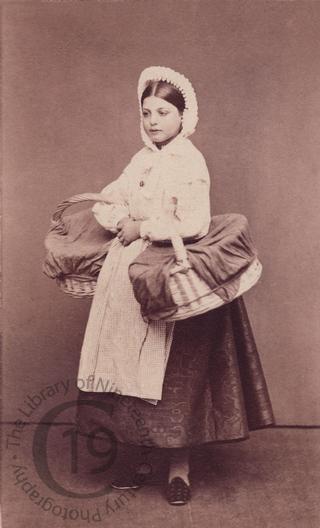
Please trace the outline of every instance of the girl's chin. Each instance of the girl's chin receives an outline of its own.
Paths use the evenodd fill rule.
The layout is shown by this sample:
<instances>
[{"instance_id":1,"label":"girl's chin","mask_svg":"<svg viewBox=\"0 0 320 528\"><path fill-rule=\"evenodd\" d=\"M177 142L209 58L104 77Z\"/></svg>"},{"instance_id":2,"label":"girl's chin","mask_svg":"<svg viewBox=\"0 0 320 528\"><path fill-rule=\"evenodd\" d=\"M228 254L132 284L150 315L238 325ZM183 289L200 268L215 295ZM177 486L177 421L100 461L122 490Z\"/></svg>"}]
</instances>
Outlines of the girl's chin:
<instances>
[{"instance_id":1,"label":"girl's chin","mask_svg":"<svg viewBox=\"0 0 320 528\"><path fill-rule=\"evenodd\" d=\"M162 135L164 134L160 132L153 132L155 133L150 133L148 134L149 138L153 140L154 141L163 141L167 139L166 136Z\"/></svg>"},{"instance_id":2,"label":"girl's chin","mask_svg":"<svg viewBox=\"0 0 320 528\"><path fill-rule=\"evenodd\" d=\"M173 140L178 134L175 135L165 139L159 139L155 137L150 137L150 138L154 144L156 144L158 146L163 146L167 144Z\"/></svg>"}]
</instances>

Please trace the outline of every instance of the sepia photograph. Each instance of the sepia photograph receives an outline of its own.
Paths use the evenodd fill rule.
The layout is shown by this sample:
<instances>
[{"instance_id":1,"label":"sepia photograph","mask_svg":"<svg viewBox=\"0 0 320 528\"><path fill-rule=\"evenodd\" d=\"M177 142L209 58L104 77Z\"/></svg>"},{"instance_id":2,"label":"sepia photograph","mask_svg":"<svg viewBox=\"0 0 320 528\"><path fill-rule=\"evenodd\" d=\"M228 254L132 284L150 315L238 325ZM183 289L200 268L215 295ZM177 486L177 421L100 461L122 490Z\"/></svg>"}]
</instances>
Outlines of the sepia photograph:
<instances>
[{"instance_id":1,"label":"sepia photograph","mask_svg":"<svg viewBox=\"0 0 320 528\"><path fill-rule=\"evenodd\" d=\"M1 520L3 528L80 528L94 525L116 528L320 528L320 355L319 236L320 212L320 0L2 0L1 5L2 258L1 445Z\"/></svg>"}]
</instances>

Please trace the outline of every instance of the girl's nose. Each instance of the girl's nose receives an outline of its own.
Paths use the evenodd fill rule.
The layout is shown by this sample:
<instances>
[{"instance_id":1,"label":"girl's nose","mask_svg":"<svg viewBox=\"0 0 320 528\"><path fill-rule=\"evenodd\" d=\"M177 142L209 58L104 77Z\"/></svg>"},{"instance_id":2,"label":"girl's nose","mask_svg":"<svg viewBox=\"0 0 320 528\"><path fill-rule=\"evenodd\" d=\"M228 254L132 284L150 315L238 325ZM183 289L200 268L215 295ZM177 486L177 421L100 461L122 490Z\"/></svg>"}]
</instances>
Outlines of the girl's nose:
<instances>
[{"instance_id":1,"label":"girl's nose","mask_svg":"<svg viewBox=\"0 0 320 528\"><path fill-rule=\"evenodd\" d=\"M153 125L157 124L157 119L156 115L151 115L150 118L150 125L153 126Z\"/></svg>"}]
</instances>

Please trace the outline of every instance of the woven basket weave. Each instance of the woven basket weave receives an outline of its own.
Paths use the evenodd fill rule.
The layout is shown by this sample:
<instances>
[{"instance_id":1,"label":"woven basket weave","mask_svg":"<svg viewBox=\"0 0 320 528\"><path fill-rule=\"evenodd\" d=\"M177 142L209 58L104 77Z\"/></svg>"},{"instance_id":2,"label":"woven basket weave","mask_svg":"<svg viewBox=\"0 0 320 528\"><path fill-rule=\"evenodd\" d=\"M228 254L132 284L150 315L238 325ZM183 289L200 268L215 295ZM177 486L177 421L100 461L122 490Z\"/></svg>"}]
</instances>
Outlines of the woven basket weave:
<instances>
[{"instance_id":1,"label":"woven basket weave","mask_svg":"<svg viewBox=\"0 0 320 528\"><path fill-rule=\"evenodd\" d=\"M56 283L64 293L68 294L75 298L92 297L94 294L96 289L97 279L95 278L85 277L77 275L70 275L68 276L56 278Z\"/></svg>"},{"instance_id":2,"label":"woven basket weave","mask_svg":"<svg viewBox=\"0 0 320 528\"><path fill-rule=\"evenodd\" d=\"M196 316L217 308L227 303L223 299L214 292L198 275L193 269L189 269L186 273L177 271L169 278L169 287L174 301L178 308L177 312L173 316L164 318L171 321L180 320ZM261 276L262 266L258 259L255 259L243 273L240 278L238 289L231 301L243 294L255 285ZM152 317L157 320L160 317ZM233 281L229 281L230 286Z\"/></svg>"}]
</instances>

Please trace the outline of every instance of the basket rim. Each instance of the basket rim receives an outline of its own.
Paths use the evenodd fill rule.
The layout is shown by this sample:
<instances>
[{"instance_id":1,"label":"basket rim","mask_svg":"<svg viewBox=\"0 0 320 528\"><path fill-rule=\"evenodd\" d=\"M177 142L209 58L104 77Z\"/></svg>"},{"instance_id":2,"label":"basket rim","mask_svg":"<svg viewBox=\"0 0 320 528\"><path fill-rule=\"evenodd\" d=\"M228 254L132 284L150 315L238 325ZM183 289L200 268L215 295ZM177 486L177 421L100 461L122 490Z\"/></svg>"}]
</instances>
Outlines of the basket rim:
<instances>
[{"instance_id":1,"label":"basket rim","mask_svg":"<svg viewBox=\"0 0 320 528\"><path fill-rule=\"evenodd\" d=\"M59 277L55 278L58 282L65 283L70 281L82 283L80 282L89 282L96 283L98 275L96 277L80 275L72 274L68 275L66 275Z\"/></svg>"}]
</instances>

